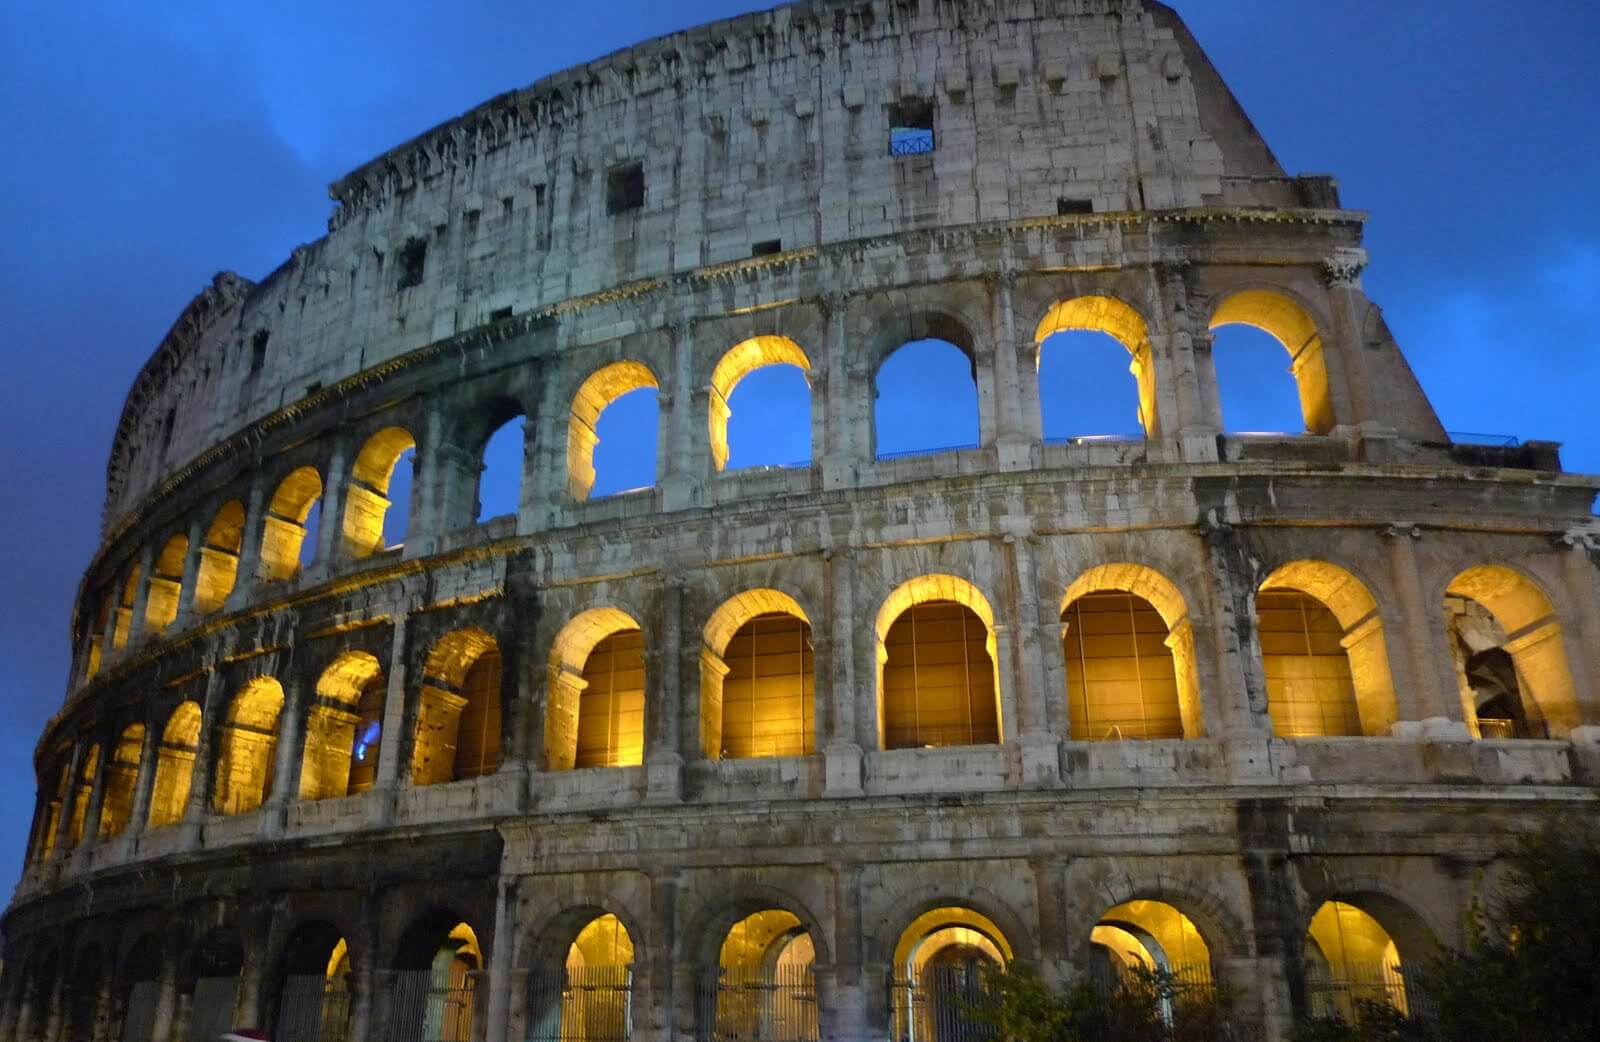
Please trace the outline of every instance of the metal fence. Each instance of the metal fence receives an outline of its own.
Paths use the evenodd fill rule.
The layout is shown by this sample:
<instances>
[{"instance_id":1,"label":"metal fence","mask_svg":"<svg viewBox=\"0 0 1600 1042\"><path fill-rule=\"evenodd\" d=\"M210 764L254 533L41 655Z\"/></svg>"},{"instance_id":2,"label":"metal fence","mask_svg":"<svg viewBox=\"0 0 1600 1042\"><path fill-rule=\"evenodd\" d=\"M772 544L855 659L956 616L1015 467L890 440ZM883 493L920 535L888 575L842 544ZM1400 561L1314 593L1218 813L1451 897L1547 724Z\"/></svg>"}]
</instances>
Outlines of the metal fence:
<instances>
[{"instance_id":1,"label":"metal fence","mask_svg":"<svg viewBox=\"0 0 1600 1042\"><path fill-rule=\"evenodd\" d=\"M188 1017L188 1026L185 1036L187 1042L214 1042L220 1035L234 1027L234 1014L238 997L239 979L235 976L223 977L199 978L195 983L191 998Z\"/></svg>"},{"instance_id":2,"label":"metal fence","mask_svg":"<svg viewBox=\"0 0 1600 1042\"><path fill-rule=\"evenodd\" d=\"M533 979L530 986L529 1027L526 1042L628 1042L631 1034L632 1006L632 966L569 967L564 974Z\"/></svg>"},{"instance_id":3,"label":"metal fence","mask_svg":"<svg viewBox=\"0 0 1600 1042\"><path fill-rule=\"evenodd\" d=\"M1308 1012L1312 1017L1356 1021L1363 1004L1385 1004L1413 1018L1429 1019L1434 1011L1424 992L1414 981L1408 984L1400 966L1387 963L1347 963L1336 976L1325 963L1307 963L1305 975Z\"/></svg>"},{"instance_id":4,"label":"metal fence","mask_svg":"<svg viewBox=\"0 0 1600 1042\"><path fill-rule=\"evenodd\" d=\"M479 974L470 972L457 986L440 985L429 970L395 972L387 982L385 993L385 1038L391 1042L471 1042L475 1013L475 1000Z\"/></svg>"},{"instance_id":5,"label":"metal fence","mask_svg":"<svg viewBox=\"0 0 1600 1042\"><path fill-rule=\"evenodd\" d=\"M763 969L721 969L716 979L707 981L702 985L698 1023L702 1042L814 1042L819 1038L816 989L813 968L807 964Z\"/></svg>"},{"instance_id":6,"label":"metal fence","mask_svg":"<svg viewBox=\"0 0 1600 1042\"><path fill-rule=\"evenodd\" d=\"M890 156L924 155L932 153L935 148L934 133L930 128L892 128L890 140Z\"/></svg>"},{"instance_id":7,"label":"metal fence","mask_svg":"<svg viewBox=\"0 0 1600 1042\"><path fill-rule=\"evenodd\" d=\"M892 1042L994 1042L999 1036L995 1029L977 1020L971 1012L983 1000L985 963L969 962L958 964L925 967L915 978L895 980L891 985Z\"/></svg>"},{"instance_id":8,"label":"metal fence","mask_svg":"<svg viewBox=\"0 0 1600 1042\"><path fill-rule=\"evenodd\" d=\"M351 996L343 983L320 974L290 976L286 979L281 995L274 1038L276 1042L347 1042Z\"/></svg>"},{"instance_id":9,"label":"metal fence","mask_svg":"<svg viewBox=\"0 0 1600 1042\"><path fill-rule=\"evenodd\" d=\"M155 981L140 981L133 984L129 992L120 1038L121 1042L153 1042L156 1013L160 995L160 984Z\"/></svg>"},{"instance_id":10,"label":"metal fence","mask_svg":"<svg viewBox=\"0 0 1600 1042\"><path fill-rule=\"evenodd\" d=\"M1211 1006L1217 1002L1218 992L1209 966L1203 963L1191 963L1163 969L1156 973L1133 970L1098 959L1093 965L1091 981L1108 1009L1118 997L1135 1000L1135 1008L1150 1008L1169 1027L1175 1025L1186 1008L1193 1009L1192 1005Z\"/></svg>"}]
</instances>

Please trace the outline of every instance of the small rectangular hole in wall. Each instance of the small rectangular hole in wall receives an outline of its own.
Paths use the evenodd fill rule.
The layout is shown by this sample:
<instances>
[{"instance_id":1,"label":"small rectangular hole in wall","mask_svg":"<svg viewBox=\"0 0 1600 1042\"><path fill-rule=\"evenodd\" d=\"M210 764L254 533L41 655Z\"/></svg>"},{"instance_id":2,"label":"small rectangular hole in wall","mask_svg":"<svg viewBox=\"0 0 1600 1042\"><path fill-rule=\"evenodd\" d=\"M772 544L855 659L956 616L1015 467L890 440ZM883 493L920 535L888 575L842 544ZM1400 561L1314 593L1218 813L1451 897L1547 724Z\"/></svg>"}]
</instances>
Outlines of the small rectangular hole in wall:
<instances>
[{"instance_id":1,"label":"small rectangular hole in wall","mask_svg":"<svg viewBox=\"0 0 1600 1042\"><path fill-rule=\"evenodd\" d=\"M756 257L777 254L782 252L782 243L780 238L755 242L752 247L752 256Z\"/></svg>"},{"instance_id":2,"label":"small rectangular hole in wall","mask_svg":"<svg viewBox=\"0 0 1600 1042\"><path fill-rule=\"evenodd\" d=\"M506 197L502 199L502 217L509 220L513 215L514 209L514 197Z\"/></svg>"},{"instance_id":3,"label":"small rectangular hole in wall","mask_svg":"<svg viewBox=\"0 0 1600 1042\"><path fill-rule=\"evenodd\" d=\"M488 317L491 322L498 322L512 317L513 311L513 307L505 307L493 310Z\"/></svg>"},{"instance_id":4,"label":"small rectangular hole in wall","mask_svg":"<svg viewBox=\"0 0 1600 1042\"><path fill-rule=\"evenodd\" d=\"M251 342L252 351L250 371L252 374L260 372L264 367L266 358L267 348L270 337L270 331L265 329L255 332Z\"/></svg>"},{"instance_id":5,"label":"small rectangular hole in wall","mask_svg":"<svg viewBox=\"0 0 1600 1042\"><path fill-rule=\"evenodd\" d=\"M644 204L645 184L643 168L641 162L631 162L611 168L607 174L606 197L607 215L615 215L642 208Z\"/></svg>"},{"instance_id":6,"label":"small rectangular hole in wall","mask_svg":"<svg viewBox=\"0 0 1600 1042\"><path fill-rule=\"evenodd\" d=\"M1089 214L1094 212L1092 200L1067 198L1063 197L1057 200L1057 213L1062 216L1080 214Z\"/></svg>"},{"instance_id":7,"label":"small rectangular hole in wall","mask_svg":"<svg viewBox=\"0 0 1600 1042\"><path fill-rule=\"evenodd\" d=\"M321 382L314 382L307 385L305 394L308 397L317 393L323 386Z\"/></svg>"},{"instance_id":8,"label":"small rectangular hole in wall","mask_svg":"<svg viewBox=\"0 0 1600 1042\"><path fill-rule=\"evenodd\" d=\"M166 414L163 423L161 441L162 451L164 452L169 447L175 426L176 408L169 408Z\"/></svg>"},{"instance_id":9,"label":"small rectangular hole in wall","mask_svg":"<svg viewBox=\"0 0 1600 1042\"><path fill-rule=\"evenodd\" d=\"M890 107L890 117L889 154L893 156L924 155L935 151L934 114L932 101L920 98L903 99Z\"/></svg>"},{"instance_id":10,"label":"small rectangular hole in wall","mask_svg":"<svg viewBox=\"0 0 1600 1042\"><path fill-rule=\"evenodd\" d=\"M548 223L546 208L546 186L541 184L534 187L534 200L535 246L539 249L547 249L549 244L547 231Z\"/></svg>"},{"instance_id":11,"label":"small rectangular hole in wall","mask_svg":"<svg viewBox=\"0 0 1600 1042\"><path fill-rule=\"evenodd\" d=\"M398 258L400 271L398 288L405 289L420 285L424 276L427 252L427 241L421 238L412 238L407 240L400 250Z\"/></svg>"}]
</instances>

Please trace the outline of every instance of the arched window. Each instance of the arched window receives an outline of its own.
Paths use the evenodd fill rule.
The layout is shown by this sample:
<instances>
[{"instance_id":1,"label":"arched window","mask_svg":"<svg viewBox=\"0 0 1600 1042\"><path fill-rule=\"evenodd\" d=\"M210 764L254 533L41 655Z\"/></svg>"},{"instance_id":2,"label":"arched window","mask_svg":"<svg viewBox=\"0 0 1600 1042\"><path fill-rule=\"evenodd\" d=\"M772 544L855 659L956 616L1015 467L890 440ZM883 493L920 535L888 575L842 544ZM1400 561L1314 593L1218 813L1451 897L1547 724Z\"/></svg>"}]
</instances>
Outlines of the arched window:
<instances>
[{"instance_id":1,"label":"arched window","mask_svg":"<svg viewBox=\"0 0 1600 1042\"><path fill-rule=\"evenodd\" d=\"M466 921L452 925L433 914L412 925L400 942L386 1026L389 1037L400 1039L424 1039L433 1042L471 1042L477 1003L476 990L485 962L475 931Z\"/></svg>"},{"instance_id":2,"label":"arched window","mask_svg":"<svg viewBox=\"0 0 1600 1042\"><path fill-rule=\"evenodd\" d=\"M906 343L885 358L875 375L874 431L876 456L880 459L977 447L980 440L978 398L974 356L947 340L926 339Z\"/></svg>"},{"instance_id":3,"label":"arched window","mask_svg":"<svg viewBox=\"0 0 1600 1042\"><path fill-rule=\"evenodd\" d=\"M284 702L282 686L272 677L260 677L246 684L233 699L227 711L218 736L218 751L211 795L213 811L227 815L247 813L259 808L271 790L274 774L278 721Z\"/></svg>"},{"instance_id":4,"label":"arched window","mask_svg":"<svg viewBox=\"0 0 1600 1042\"><path fill-rule=\"evenodd\" d=\"M49 856L54 852L61 837L63 821L69 804L72 782L70 764L63 763L57 772L52 798L45 806L35 860ZM42 782L41 789L46 788Z\"/></svg>"},{"instance_id":5,"label":"arched window","mask_svg":"<svg viewBox=\"0 0 1600 1042\"><path fill-rule=\"evenodd\" d=\"M992 612L983 596L968 581L952 576L923 576L900 586L881 607L877 622L877 643L880 737L884 749L916 748L999 743L1001 732Z\"/></svg>"},{"instance_id":6,"label":"arched window","mask_svg":"<svg viewBox=\"0 0 1600 1042\"><path fill-rule=\"evenodd\" d=\"M654 484L659 421L657 403L658 380L648 367L632 360L609 364L589 376L574 395L568 427L567 463L569 491L573 498L580 501ZM609 412L605 429L601 428L602 417Z\"/></svg>"},{"instance_id":7,"label":"arched window","mask_svg":"<svg viewBox=\"0 0 1600 1042\"><path fill-rule=\"evenodd\" d=\"M1409 1010L1399 951L1393 939L1376 918L1352 904L1341 901L1326 901L1312 918L1305 940L1305 979L1310 1016L1318 1018L1334 1018L1355 1024L1365 1003L1387 1004L1404 1015Z\"/></svg>"},{"instance_id":8,"label":"arched window","mask_svg":"<svg viewBox=\"0 0 1600 1042\"><path fill-rule=\"evenodd\" d=\"M967 907L940 907L920 915L901 934L893 955L892 980L894 1038L913 1042L955 1042L988 1036L971 1018L971 1008L981 996L986 972L1008 966L1014 958L1010 943L991 919Z\"/></svg>"},{"instance_id":9,"label":"arched window","mask_svg":"<svg viewBox=\"0 0 1600 1042\"><path fill-rule=\"evenodd\" d=\"M715 469L785 465L809 459L811 439L810 391L809 386L810 362L801 347L786 337L766 335L750 338L731 348L717 364L712 375L709 405L710 448ZM734 415L744 427L738 439L732 438ZM736 391L747 408L735 412L733 404Z\"/></svg>"},{"instance_id":10,"label":"arched window","mask_svg":"<svg viewBox=\"0 0 1600 1042\"><path fill-rule=\"evenodd\" d=\"M1221 331L1213 345L1225 428L1229 431L1328 434L1335 425L1323 342L1314 320L1301 306L1283 294L1264 290L1248 290L1225 298L1212 315L1210 328ZM1274 392L1267 374L1275 370L1283 356L1269 347L1274 340L1279 351L1286 351L1299 405L1298 416L1292 409L1293 396ZM1232 326L1251 327L1268 337L1226 331ZM1234 367L1235 356L1245 364Z\"/></svg>"},{"instance_id":11,"label":"arched window","mask_svg":"<svg viewBox=\"0 0 1600 1042\"><path fill-rule=\"evenodd\" d=\"M1065 441L1077 438L1155 436L1159 434L1153 354L1145 322L1135 310L1113 297L1091 296L1056 303L1035 330L1043 433L1046 441Z\"/></svg>"},{"instance_id":12,"label":"arched window","mask_svg":"<svg viewBox=\"0 0 1600 1042\"><path fill-rule=\"evenodd\" d=\"M715 975L707 975L702 1008L712 1014L709 1037L724 1039L761 1039L776 1042L812 1042L819 1037L814 969L815 944L797 916L785 910L769 909L742 918L728 930L720 950Z\"/></svg>"},{"instance_id":13,"label":"arched window","mask_svg":"<svg viewBox=\"0 0 1600 1042\"><path fill-rule=\"evenodd\" d=\"M237 500L224 504L214 517L207 531L200 553L195 603L200 614L214 613L222 608L236 581L245 517L243 505Z\"/></svg>"},{"instance_id":14,"label":"arched window","mask_svg":"<svg viewBox=\"0 0 1600 1042\"><path fill-rule=\"evenodd\" d=\"M481 469L477 483L475 522L482 523L502 516L515 515L520 511L521 489L526 457L526 418L519 413L499 425L483 444L481 455Z\"/></svg>"},{"instance_id":15,"label":"arched window","mask_svg":"<svg viewBox=\"0 0 1600 1042\"><path fill-rule=\"evenodd\" d=\"M105 971L103 954L97 945L90 943L78 952L74 969L63 990L63 1030L60 1037L72 1039L88 1039L100 1037L101 1020L107 1012L102 1007L102 990Z\"/></svg>"},{"instance_id":16,"label":"arched window","mask_svg":"<svg viewBox=\"0 0 1600 1042\"><path fill-rule=\"evenodd\" d=\"M1140 972L1169 975L1176 987L1210 990L1213 980L1211 949L1192 920L1169 903L1144 899L1127 901L1106 911L1091 932L1091 976L1097 986L1108 993L1124 986L1140 986ZM1170 1020L1170 1008L1163 1011Z\"/></svg>"},{"instance_id":17,"label":"arched window","mask_svg":"<svg viewBox=\"0 0 1600 1042\"><path fill-rule=\"evenodd\" d=\"M403 543L410 516L410 463L415 457L415 438L402 427L388 427L370 436L356 457L347 491L342 536L345 553L359 559ZM395 492L406 497L398 501L390 497L391 483L398 475Z\"/></svg>"},{"instance_id":18,"label":"arched window","mask_svg":"<svg viewBox=\"0 0 1600 1042\"><path fill-rule=\"evenodd\" d=\"M501 656L495 640L482 630L471 628L454 632L441 639L430 652L424 668L424 677L412 763L413 784L426 785L493 774L498 768L501 743Z\"/></svg>"},{"instance_id":19,"label":"arched window","mask_svg":"<svg viewBox=\"0 0 1600 1042\"><path fill-rule=\"evenodd\" d=\"M589 920L575 935L558 965L540 967L529 976L529 1029L526 1038L532 1042L627 1042L631 1035L634 945L626 928L614 914L603 914Z\"/></svg>"},{"instance_id":20,"label":"arched window","mask_svg":"<svg viewBox=\"0 0 1600 1042\"><path fill-rule=\"evenodd\" d=\"M553 647L550 666L545 737L547 768L551 771L603 766L638 766L643 758L645 669L643 633L629 615L611 607L586 610L563 628Z\"/></svg>"},{"instance_id":21,"label":"arched window","mask_svg":"<svg viewBox=\"0 0 1600 1042\"><path fill-rule=\"evenodd\" d=\"M195 941L183 960L177 988L180 1000L187 999L189 1036L198 1039L218 1038L238 1024L234 1017L243 965L243 948L238 934L231 929L219 928L210 931ZM159 967L159 960L151 966Z\"/></svg>"},{"instance_id":22,"label":"arched window","mask_svg":"<svg viewBox=\"0 0 1600 1042\"><path fill-rule=\"evenodd\" d=\"M101 813L98 828L99 837L106 838L117 836L125 830L130 821L137 780L142 757L145 734L145 725L135 723L124 729L113 747L105 769Z\"/></svg>"},{"instance_id":23,"label":"arched window","mask_svg":"<svg viewBox=\"0 0 1600 1042\"><path fill-rule=\"evenodd\" d=\"M193 769L201 724L201 708L195 701L186 701L176 708L165 725L157 755L157 761L148 819L148 828L153 829L176 823L183 817L190 793Z\"/></svg>"},{"instance_id":24,"label":"arched window","mask_svg":"<svg viewBox=\"0 0 1600 1042\"><path fill-rule=\"evenodd\" d=\"M351 989L354 972L348 946L335 927L325 921L303 925L291 939L283 954L282 986L279 990L274 1028L271 1037L282 1042L321 1042L346 1039L348 1035Z\"/></svg>"},{"instance_id":25,"label":"arched window","mask_svg":"<svg viewBox=\"0 0 1600 1042\"><path fill-rule=\"evenodd\" d=\"M70 812L70 822L65 845L70 849L82 843L87 827L87 810L100 764L101 749L98 744L93 744L84 752L72 797Z\"/></svg>"},{"instance_id":26,"label":"arched window","mask_svg":"<svg viewBox=\"0 0 1600 1042\"><path fill-rule=\"evenodd\" d=\"M88 638L88 645L84 669L84 681L86 682L98 674L102 663L104 635L106 627L110 620L112 609L112 595L106 594L100 600Z\"/></svg>"},{"instance_id":27,"label":"arched window","mask_svg":"<svg viewBox=\"0 0 1600 1042\"><path fill-rule=\"evenodd\" d=\"M809 622L799 605L780 591L761 589L739 594L720 607L705 628L701 662L701 734L704 753L710 759L808 755L814 750L815 710L813 647Z\"/></svg>"},{"instance_id":28,"label":"arched window","mask_svg":"<svg viewBox=\"0 0 1600 1042\"><path fill-rule=\"evenodd\" d=\"M113 636L113 649L121 649L125 647L130 637L132 619L141 573L138 565L134 565L123 584L120 598L116 612L116 621Z\"/></svg>"},{"instance_id":29,"label":"arched window","mask_svg":"<svg viewBox=\"0 0 1600 1042\"><path fill-rule=\"evenodd\" d=\"M128 1042L145 1042L154 1038L160 992L159 975L161 967L161 952L159 938L151 932L140 937L129 949L118 977L119 1007L122 1011L120 1034L113 1036Z\"/></svg>"},{"instance_id":30,"label":"arched window","mask_svg":"<svg viewBox=\"0 0 1600 1042\"><path fill-rule=\"evenodd\" d=\"M306 713L305 734L298 796L303 800L318 800L342 797L349 794L361 701L369 690L385 691L382 669L376 657L367 652L353 651L341 654L324 671L317 683L314 698Z\"/></svg>"},{"instance_id":31,"label":"arched window","mask_svg":"<svg viewBox=\"0 0 1600 1042\"><path fill-rule=\"evenodd\" d=\"M1582 721L1567 657L1562 625L1545 593L1523 574L1505 566L1485 565L1463 571L1448 587L1445 603L1466 720L1484 738L1561 738Z\"/></svg>"},{"instance_id":32,"label":"arched window","mask_svg":"<svg viewBox=\"0 0 1600 1042\"><path fill-rule=\"evenodd\" d=\"M149 584L145 621L146 628L153 634L162 634L176 619L181 593L183 575L188 549L188 538L183 535L174 535L164 545L162 550L155 560Z\"/></svg>"},{"instance_id":33,"label":"arched window","mask_svg":"<svg viewBox=\"0 0 1600 1042\"><path fill-rule=\"evenodd\" d=\"M293 472L280 483L271 500L263 524L260 575L265 580L281 580L293 577L315 554L323 485L319 474L313 467L301 467Z\"/></svg>"},{"instance_id":34,"label":"arched window","mask_svg":"<svg viewBox=\"0 0 1600 1042\"><path fill-rule=\"evenodd\" d=\"M353 795L370 790L376 783L378 762L381 753L383 724L387 692L386 684L368 683L362 687L356 710L357 721L354 729L350 754L350 772L348 792Z\"/></svg>"}]
</instances>

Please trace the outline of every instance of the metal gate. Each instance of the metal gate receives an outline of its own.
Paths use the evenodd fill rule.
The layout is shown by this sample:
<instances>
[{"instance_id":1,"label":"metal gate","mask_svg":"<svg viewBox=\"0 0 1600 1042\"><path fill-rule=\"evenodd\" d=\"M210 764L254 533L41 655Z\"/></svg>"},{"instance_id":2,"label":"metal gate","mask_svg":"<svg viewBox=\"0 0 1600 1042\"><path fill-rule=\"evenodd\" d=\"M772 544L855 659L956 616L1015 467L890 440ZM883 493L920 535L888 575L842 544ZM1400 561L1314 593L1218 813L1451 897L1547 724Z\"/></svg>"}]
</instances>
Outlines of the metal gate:
<instances>
[{"instance_id":1,"label":"metal gate","mask_svg":"<svg viewBox=\"0 0 1600 1042\"><path fill-rule=\"evenodd\" d=\"M1431 1011L1425 996L1420 989L1406 981L1400 966L1387 963L1347 963L1341 975L1334 976L1324 962L1307 962L1305 974L1309 1013L1316 1018L1335 1018L1354 1023L1362 1003L1387 1004L1403 1014L1426 1019Z\"/></svg>"},{"instance_id":2,"label":"metal gate","mask_svg":"<svg viewBox=\"0 0 1600 1042\"><path fill-rule=\"evenodd\" d=\"M479 974L468 973L458 987L439 986L430 970L396 972L391 976L387 990L386 1031L385 1038L391 1042L470 1042L475 1012L475 997Z\"/></svg>"},{"instance_id":3,"label":"metal gate","mask_svg":"<svg viewBox=\"0 0 1600 1042\"><path fill-rule=\"evenodd\" d=\"M970 1011L984 999L983 975L986 964L974 961L965 963L925 967L914 979L893 981L891 985L891 1006L894 1042L991 1042L999 1037L995 1029L978 1021Z\"/></svg>"},{"instance_id":4,"label":"metal gate","mask_svg":"<svg viewBox=\"0 0 1600 1042\"><path fill-rule=\"evenodd\" d=\"M287 976L282 990L274 1036L275 1042L347 1042L350 996L344 985L321 974Z\"/></svg>"},{"instance_id":5,"label":"metal gate","mask_svg":"<svg viewBox=\"0 0 1600 1042\"><path fill-rule=\"evenodd\" d=\"M155 1021L160 994L160 984L155 981L140 981L133 984L128 996L120 1042L153 1042Z\"/></svg>"},{"instance_id":6,"label":"metal gate","mask_svg":"<svg viewBox=\"0 0 1600 1042\"><path fill-rule=\"evenodd\" d=\"M629 1042L631 1032L632 966L570 967L561 976L541 977L531 982L527 1042Z\"/></svg>"},{"instance_id":7,"label":"metal gate","mask_svg":"<svg viewBox=\"0 0 1600 1042\"><path fill-rule=\"evenodd\" d=\"M213 1042L222 1034L239 1025L233 1023L239 985L238 977L198 978L193 989L186 1042Z\"/></svg>"},{"instance_id":8,"label":"metal gate","mask_svg":"<svg viewBox=\"0 0 1600 1042\"><path fill-rule=\"evenodd\" d=\"M702 1042L816 1042L819 1036L814 970L807 964L770 969L721 969L717 979L708 981L702 986L699 1022Z\"/></svg>"}]
</instances>

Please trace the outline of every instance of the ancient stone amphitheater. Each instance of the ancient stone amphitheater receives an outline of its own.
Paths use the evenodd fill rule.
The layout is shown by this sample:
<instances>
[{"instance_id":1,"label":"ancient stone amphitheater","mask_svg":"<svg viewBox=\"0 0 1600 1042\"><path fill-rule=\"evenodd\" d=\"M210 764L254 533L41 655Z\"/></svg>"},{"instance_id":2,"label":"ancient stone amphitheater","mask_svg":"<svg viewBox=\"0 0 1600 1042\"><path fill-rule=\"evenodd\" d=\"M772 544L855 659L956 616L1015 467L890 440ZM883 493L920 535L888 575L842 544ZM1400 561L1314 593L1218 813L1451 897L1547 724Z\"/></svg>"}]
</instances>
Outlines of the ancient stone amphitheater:
<instances>
[{"instance_id":1,"label":"ancient stone amphitheater","mask_svg":"<svg viewBox=\"0 0 1600 1042\"><path fill-rule=\"evenodd\" d=\"M1168 968L1187 989L1227 984L1242 1020L1279 1039L1297 1015L1345 1011L1360 997L1420 1008L1403 968L1461 937L1462 910L1495 881L1502 842L1559 812L1593 815L1600 767L1600 593L1591 478L1563 473L1554 444L1460 444L1445 434L1362 283L1364 214L1343 208L1331 178L1287 176L1173 10L1151 0L814 0L661 38L504 95L377 158L334 185L330 231L259 282L223 273L187 307L132 386L110 456L103 540L80 585L67 699L37 744L38 801L24 877L6 918L0 1039L208 1040L232 1024L304 1040L917 1042L980 1037L955 1003L983 962L1030 961L1052 979L1112 982L1135 965ZM879 365L901 345L932 337L970 358L981 444L908 457L880 454L873 405ZM1128 350L1142 436L1044 440L1037 363L1043 340L1068 330L1102 330ZM1290 437L1224 433L1211 331L1242 322L1277 337L1298 387L1306 431ZM811 386L808 465L729 470L729 400L745 375L772 364L799 367ZM657 482L641 491L593 497L598 417L621 394L658 388ZM526 434L516 514L477 521L484 444L508 420ZM414 471L403 542L384 533L396 463Z\"/></svg>"}]
</instances>

